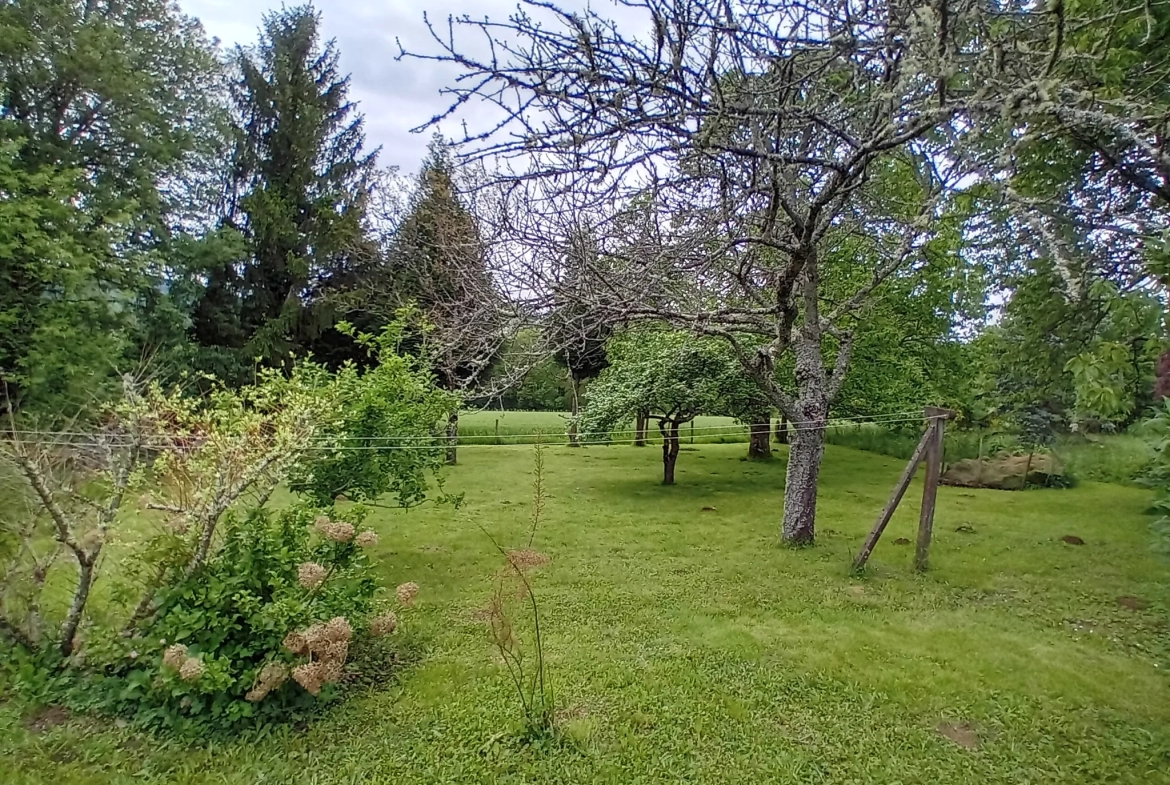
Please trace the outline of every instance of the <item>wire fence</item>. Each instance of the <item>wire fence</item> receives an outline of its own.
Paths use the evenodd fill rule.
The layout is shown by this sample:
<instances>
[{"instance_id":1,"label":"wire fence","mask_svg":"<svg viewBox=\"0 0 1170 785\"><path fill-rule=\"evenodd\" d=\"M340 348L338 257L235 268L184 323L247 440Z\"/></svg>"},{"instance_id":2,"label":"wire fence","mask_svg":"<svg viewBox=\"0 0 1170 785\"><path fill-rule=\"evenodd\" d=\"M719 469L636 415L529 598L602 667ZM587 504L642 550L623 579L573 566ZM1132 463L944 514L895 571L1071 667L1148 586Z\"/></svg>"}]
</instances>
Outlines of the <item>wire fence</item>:
<instances>
[{"instance_id":1,"label":"wire fence","mask_svg":"<svg viewBox=\"0 0 1170 785\"><path fill-rule=\"evenodd\" d=\"M571 436L566 419L564 431L536 429L524 432L467 433L456 436L454 442L459 447L503 447L568 444L575 438L583 445L614 445L640 443L661 443L664 435L655 423L647 428L643 437L632 428L581 432ZM167 450L180 446L187 448L200 446L199 436L152 438L134 440L124 433L112 432L107 434L78 431L9 430L1 434L6 438L29 442L41 447L60 447L100 449L116 448L134 443L145 449ZM308 449L326 451L354 451L433 450L451 445L451 438L438 428L430 435L357 436L319 436L308 439ZM919 411L870 416L844 417L798 423L788 423L784 430L791 434L809 431L870 426L886 427L925 422L924 414ZM746 423L696 426L692 420L679 427L679 439L690 443L745 442L751 437L751 425ZM775 431L769 422L769 435Z\"/></svg>"}]
</instances>

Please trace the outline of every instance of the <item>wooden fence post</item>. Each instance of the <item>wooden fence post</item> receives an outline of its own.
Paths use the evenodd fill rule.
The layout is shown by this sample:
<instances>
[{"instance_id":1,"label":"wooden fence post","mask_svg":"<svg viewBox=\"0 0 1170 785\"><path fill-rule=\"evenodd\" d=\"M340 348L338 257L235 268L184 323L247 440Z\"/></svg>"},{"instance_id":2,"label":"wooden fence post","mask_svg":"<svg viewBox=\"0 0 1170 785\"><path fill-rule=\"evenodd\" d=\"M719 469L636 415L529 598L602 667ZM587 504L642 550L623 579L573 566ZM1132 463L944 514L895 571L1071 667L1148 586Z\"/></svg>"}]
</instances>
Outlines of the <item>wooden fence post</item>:
<instances>
[{"instance_id":1,"label":"wooden fence post","mask_svg":"<svg viewBox=\"0 0 1170 785\"><path fill-rule=\"evenodd\" d=\"M915 558L915 569L920 572L927 570L929 565L929 552L931 543L938 485L941 477L946 420L953 417L954 413L948 410L934 407L927 407L925 413L932 426L928 433L930 437L925 456L926 470Z\"/></svg>"}]
</instances>

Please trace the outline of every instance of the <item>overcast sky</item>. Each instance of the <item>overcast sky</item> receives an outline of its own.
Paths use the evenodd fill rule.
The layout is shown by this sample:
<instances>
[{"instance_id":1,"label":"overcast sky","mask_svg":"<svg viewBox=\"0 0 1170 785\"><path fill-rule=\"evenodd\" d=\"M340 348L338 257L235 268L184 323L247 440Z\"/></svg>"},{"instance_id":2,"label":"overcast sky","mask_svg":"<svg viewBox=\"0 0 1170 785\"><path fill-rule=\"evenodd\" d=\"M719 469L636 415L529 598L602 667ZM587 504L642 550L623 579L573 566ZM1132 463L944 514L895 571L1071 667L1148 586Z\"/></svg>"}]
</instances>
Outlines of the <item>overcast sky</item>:
<instances>
[{"instance_id":1,"label":"overcast sky","mask_svg":"<svg viewBox=\"0 0 1170 785\"><path fill-rule=\"evenodd\" d=\"M367 143L372 147L381 146L380 164L399 166L405 174L418 170L431 133L414 134L409 131L447 108L448 102L438 93L442 87L452 83L456 72L428 62L394 60L399 51L396 38L408 49L434 52L435 47L423 22L424 8L433 21L442 22L450 15L504 20L516 7L516 0L319 0L314 4L322 14L324 38L336 38L341 54L341 67L352 75L352 92L366 118ZM280 7L279 0L179 0L185 13L199 18L208 32L228 46L254 43L262 16L267 10ZM593 9L612 17L613 0L592 0ZM585 7L587 0L566 0L565 7ZM457 136L458 126L446 130L447 136Z\"/></svg>"}]
</instances>

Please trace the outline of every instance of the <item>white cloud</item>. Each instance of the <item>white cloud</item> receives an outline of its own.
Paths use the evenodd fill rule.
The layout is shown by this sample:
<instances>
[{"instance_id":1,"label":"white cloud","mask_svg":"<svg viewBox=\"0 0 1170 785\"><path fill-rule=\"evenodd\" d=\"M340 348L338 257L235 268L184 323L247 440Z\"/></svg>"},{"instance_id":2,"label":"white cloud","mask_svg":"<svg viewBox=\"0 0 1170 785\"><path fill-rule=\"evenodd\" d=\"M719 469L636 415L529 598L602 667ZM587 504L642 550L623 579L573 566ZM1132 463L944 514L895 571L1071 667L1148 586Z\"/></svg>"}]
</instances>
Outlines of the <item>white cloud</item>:
<instances>
[{"instance_id":1,"label":"white cloud","mask_svg":"<svg viewBox=\"0 0 1170 785\"><path fill-rule=\"evenodd\" d=\"M453 83L458 71L440 64L415 60L396 60L399 50L398 39L410 51L435 51L435 45L423 21L424 11L433 22L444 23L449 15L503 20L517 9L516 0L432 0L424 4L413 0L319 0L315 5L322 14L324 37L337 39L343 70L351 74L351 97L357 100L366 118L367 143L372 147L381 145L380 163L399 166L405 174L416 171L424 155L430 132L414 133L410 131L446 109L450 102L439 93L442 88ZM210 35L219 38L225 46L253 43L264 12L279 5L269 0L180 0L184 12L200 19ZM593 0L594 9L612 8L612 0ZM449 136L456 136L459 129L452 121L445 130ZM586 3L567 0L564 5L585 7ZM474 124L474 110L463 118Z\"/></svg>"}]
</instances>

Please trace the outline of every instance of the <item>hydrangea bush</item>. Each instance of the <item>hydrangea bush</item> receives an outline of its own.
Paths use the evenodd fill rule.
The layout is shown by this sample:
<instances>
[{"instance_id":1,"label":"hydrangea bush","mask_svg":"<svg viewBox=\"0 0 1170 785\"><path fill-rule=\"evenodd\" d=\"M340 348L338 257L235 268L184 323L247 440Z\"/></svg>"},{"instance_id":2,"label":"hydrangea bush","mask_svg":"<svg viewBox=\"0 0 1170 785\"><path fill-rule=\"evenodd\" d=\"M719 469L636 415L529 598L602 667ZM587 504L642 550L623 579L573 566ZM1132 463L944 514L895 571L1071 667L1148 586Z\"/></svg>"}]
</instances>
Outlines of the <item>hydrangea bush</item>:
<instances>
[{"instance_id":1,"label":"hydrangea bush","mask_svg":"<svg viewBox=\"0 0 1170 785\"><path fill-rule=\"evenodd\" d=\"M241 518L226 517L224 543L197 573L168 587L159 597L157 610L133 637L95 647L105 655L103 683L110 689L96 691L107 706L149 724L169 726L209 722L222 728L290 718L333 696L345 676L351 645L361 636L381 637L397 630L397 618L393 611L376 606L377 583L369 550L378 541L375 533L362 527L367 509L357 505L326 515L301 504L273 514L262 507ZM411 584L404 592L412 599L418 587Z\"/></svg>"}]
</instances>

